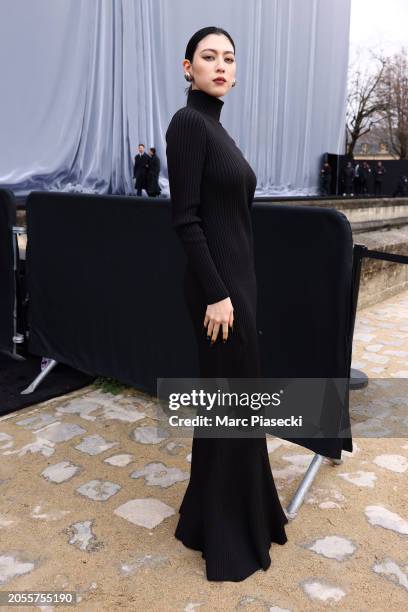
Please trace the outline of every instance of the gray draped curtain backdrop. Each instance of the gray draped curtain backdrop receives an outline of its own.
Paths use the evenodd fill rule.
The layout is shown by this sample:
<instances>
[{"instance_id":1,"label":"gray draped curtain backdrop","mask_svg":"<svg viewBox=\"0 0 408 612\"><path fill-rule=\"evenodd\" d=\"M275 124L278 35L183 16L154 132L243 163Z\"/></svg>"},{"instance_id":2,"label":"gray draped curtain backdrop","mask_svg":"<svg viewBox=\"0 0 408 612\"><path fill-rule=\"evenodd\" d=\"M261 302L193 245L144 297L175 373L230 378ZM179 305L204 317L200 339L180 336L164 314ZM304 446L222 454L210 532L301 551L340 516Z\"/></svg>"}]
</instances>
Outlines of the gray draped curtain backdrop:
<instances>
[{"instance_id":1,"label":"gray draped curtain backdrop","mask_svg":"<svg viewBox=\"0 0 408 612\"><path fill-rule=\"evenodd\" d=\"M162 195L168 195L164 134L171 117L186 101L182 62L187 41L197 29L210 25L222 26L230 33L236 44L237 86L225 96L221 122L242 150L258 177L257 195L314 194L317 190L321 153L343 153L349 40L350 0L191 0L0 0L0 184L23 196L34 189L133 194L132 164L139 142L155 147L162 163Z\"/></svg>"}]
</instances>

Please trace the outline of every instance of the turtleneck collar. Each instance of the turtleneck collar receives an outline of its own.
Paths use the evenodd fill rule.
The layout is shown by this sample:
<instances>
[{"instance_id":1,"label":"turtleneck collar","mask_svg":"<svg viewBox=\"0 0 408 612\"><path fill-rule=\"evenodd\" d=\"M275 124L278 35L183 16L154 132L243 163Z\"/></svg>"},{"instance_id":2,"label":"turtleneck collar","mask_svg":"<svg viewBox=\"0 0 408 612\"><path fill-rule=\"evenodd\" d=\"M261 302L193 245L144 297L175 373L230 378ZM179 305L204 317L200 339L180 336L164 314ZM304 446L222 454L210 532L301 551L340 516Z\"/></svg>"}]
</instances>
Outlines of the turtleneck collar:
<instances>
[{"instance_id":1,"label":"turtleneck collar","mask_svg":"<svg viewBox=\"0 0 408 612\"><path fill-rule=\"evenodd\" d=\"M201 112L210 116L219 121L220 116L222 108L224 104L222 100L217 97L210 94L202 90L197 89L193 89L188 92L187 101L187 105L191 106Z\"/></svg>"}]
</instances>

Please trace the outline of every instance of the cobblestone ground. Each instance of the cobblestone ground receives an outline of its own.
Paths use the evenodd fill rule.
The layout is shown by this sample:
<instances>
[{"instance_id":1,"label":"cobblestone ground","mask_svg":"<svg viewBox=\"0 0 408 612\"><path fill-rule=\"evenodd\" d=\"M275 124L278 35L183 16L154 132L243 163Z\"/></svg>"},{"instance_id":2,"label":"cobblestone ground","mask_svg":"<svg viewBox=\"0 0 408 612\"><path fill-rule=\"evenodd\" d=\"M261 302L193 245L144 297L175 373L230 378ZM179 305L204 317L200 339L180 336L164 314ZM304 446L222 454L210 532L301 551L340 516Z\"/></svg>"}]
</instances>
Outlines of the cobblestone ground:
<instances>
[{"instance_id":1,"label":"cobblestone ground","mask_svg":"<svg viewBox=\"0 0 408 612\"><path fill-rule=\"evenodd\" d=\"M298 514L287 526L288 544L271 546L272 565L267 572L260 570L241 583L207 582L202 554L185 548L173 535L178 517L178 509L189 478L191 438L168 438L160 431L156 406L150 397L131 390L115 397L90 387L0 418L0 590L76 590L79 602L74 608L89 611L144 610L165 611L224 610L314 611L330 609L359 612L408 610L408 439L398 436L398 425L408 426L408 291L357 313L353 352L353 367L363 370L371 379L366 390L351 391L354 453L343 452L343 463L333 467L326 458ZM308 449L268 436L268 445L273 473L283 505L287 505L313 456Z\"/></svg>"}]
</instances>

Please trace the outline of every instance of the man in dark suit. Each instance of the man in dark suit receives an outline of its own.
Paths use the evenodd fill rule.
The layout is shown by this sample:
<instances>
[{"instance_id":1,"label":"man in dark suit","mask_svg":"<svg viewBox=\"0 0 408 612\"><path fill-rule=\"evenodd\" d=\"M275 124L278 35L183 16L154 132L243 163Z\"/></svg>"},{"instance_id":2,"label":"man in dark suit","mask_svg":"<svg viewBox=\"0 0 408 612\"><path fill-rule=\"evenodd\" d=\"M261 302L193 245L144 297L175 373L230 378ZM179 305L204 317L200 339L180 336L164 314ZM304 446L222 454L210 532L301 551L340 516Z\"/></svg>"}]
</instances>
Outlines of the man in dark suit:
<instances>
[{"instance_id":1,"label":"man in dark suit","mask_svg":"<svg viewBox=\"0 0 408 612\"><path fill-rule=\"evenodd\" d=\"M156 153L156 149L154 147L150 147L149 152L149 167L147 173L147 190L149 197L155 197L160 195L161 189L159 185L160 165L160 160Z\"/></svg>"},{"instance_id":2,"label":"man in dark suit","mask_svg":"<svg viewBox=\"0 0 408 612\"><path fill-rule=\"evenodd\" d=\"M139 144L138 148L140 153L134 157L134 166L133 175L135 179L135 188L137 191L136 196L142 196L142 189L147 190L147 169L148 171L150 157L144 152L144 144Z\"/></svg>"},{"instance_id":3,"label":"man in dark suit","mask_svg":"<svg viewBox=\"0 0 408 612\"><path fill-rule=\"evenodd\" d=\"M374 176L374 194L375 196L380 195L382 195L382 188L384 175L386 174L386 169L383 165L381 161L378 161L375 166L373 174Z\"/></svg>"},{"instance_id":4,"label":"man in dark suit","mask_svg":"<svg viewBox=\"0 0 408 612\"><path fill-rule=\"evenodd\" d=\"M353 185L355 174L354 168L351 161L349 160L346 165L343 169L343 197L348 195L352 196L354 195L353 190Z\"/></svg>"},{"instance_id":5,"label":"man in dark suit","mask_svg":"<svg viewBox=\"0 0 408 612\"><path fill-rule=\"evenodd\" d=\"M320 181L321 195L330 195L331 189L331 168L330 164L326 161L321 168L320 173Z\"/></svg>"},{"instance_id":6,"label":"man in dark suit","mask_svg":"<svg viewBox=\"0 0 408 612\"><path fill-rule=\"evenodd\" d=\"M393 194L393 197L401 196L403 197L407 197L408 195L408 177L405 175L400 175L398 184L396 189Z\"/></svg>"},{"instance_id":7,"label":"man in dark suit","mask_svg":"<svg viewBox=\"0 0 408 612\"><path fill-rule=\"evenodd\" d=\"M359 169L360 184L361 192L362 195L369 195L369 178L371 175L371 170L370 166L367 161L363 161L363 162Z\"/></svg>"}]
</instances>

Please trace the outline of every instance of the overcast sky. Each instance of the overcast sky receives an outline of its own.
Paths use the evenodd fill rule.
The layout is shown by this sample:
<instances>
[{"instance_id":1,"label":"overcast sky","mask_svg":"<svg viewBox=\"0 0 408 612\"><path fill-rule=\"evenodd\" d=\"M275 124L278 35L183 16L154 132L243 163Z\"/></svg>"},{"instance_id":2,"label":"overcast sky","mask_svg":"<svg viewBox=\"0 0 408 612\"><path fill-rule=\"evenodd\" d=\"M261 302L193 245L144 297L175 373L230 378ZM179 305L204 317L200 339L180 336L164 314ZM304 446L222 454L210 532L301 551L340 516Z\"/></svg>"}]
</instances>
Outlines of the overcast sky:
<instances>
[{"instance_id":1,"label":"overcast sky","mask_svg":"<svg viewBox=\"0 0 408 612\"><path fill-rule=\"evenodd\" d=\"M352 60L358 48L362 49L363 57L371 47L378 48L380 43L385 53L391 53L395 51L399 51L402 45L408 48L408 0L351 0L350 48L350 60Z\"/></svg>"}]
</instances>

